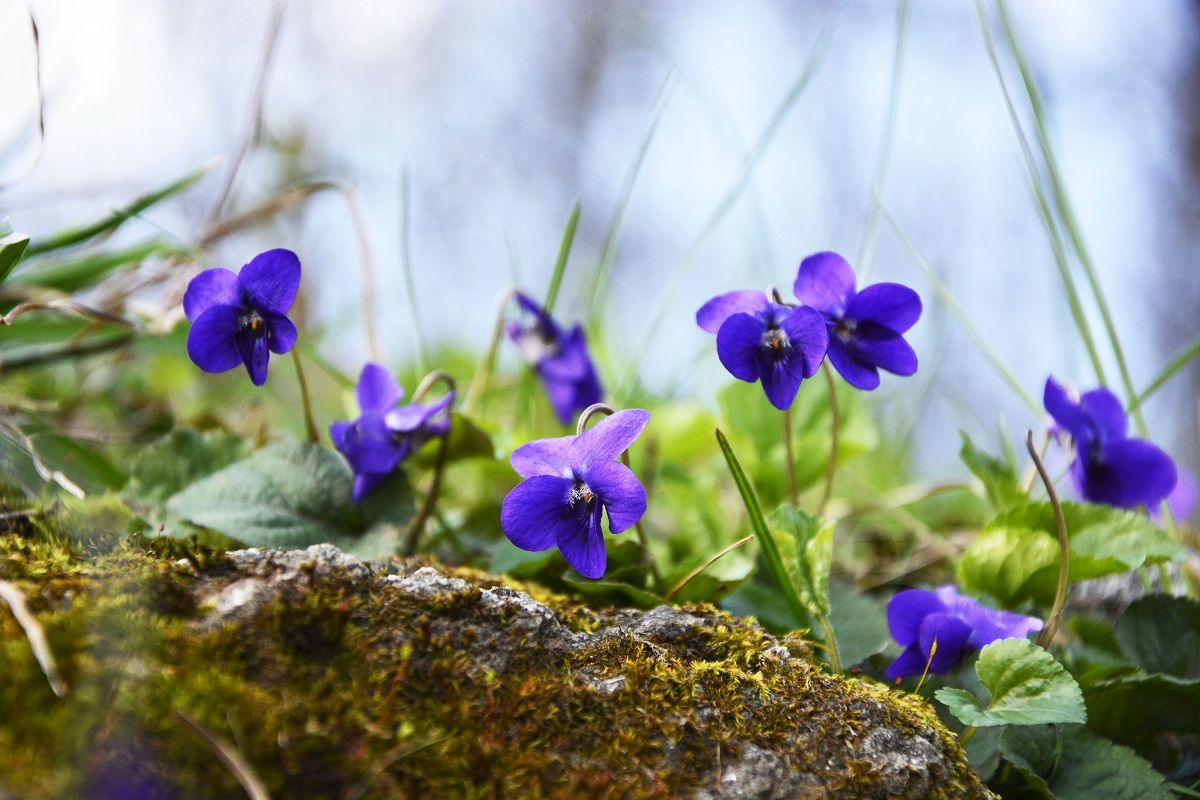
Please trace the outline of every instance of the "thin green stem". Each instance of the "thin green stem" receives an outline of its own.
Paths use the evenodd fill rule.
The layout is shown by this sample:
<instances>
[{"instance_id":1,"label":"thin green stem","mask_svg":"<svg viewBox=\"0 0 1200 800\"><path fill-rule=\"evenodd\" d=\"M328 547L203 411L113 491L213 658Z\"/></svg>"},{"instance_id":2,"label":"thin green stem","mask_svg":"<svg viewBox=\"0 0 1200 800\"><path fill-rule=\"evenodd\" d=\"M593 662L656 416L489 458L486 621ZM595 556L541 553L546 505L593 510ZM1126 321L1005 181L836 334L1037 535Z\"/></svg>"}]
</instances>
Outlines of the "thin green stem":
<instances>
[{"instance_id":1,"label":"thin green stem","mask_svg":"<svg viewBox=\"0 0 1200 800\"><path fill-rule=\"evenodd\" d=\"M1062 616L1066 601L1069 582L1069 541L1065 518L1054 487L1054 483L1045 468L1033 440L1033 431L1028 431L1026 441L1027 450L1046 489L1054 514L1059 546L1059 569L1056 590L1052 607L1044 628L1038 639L1038 644L1047 649L1051 646Z\"/></svg>"},{"instance_id":2,"label":"thin green stem","mask_svg":"<svg viewBox=\"0 0 1200 800\"><path fill-rule=\"evenodd\" d=\"M1130 405L1130 411L1140 410L1141 406L1164 385L1195 358L1200 355L1200 336L1175 356L1159 374L1133 401Z\"/></svg>"},{"instance_id":3,"label":"thin green stem","mask_svg":"<svg viewBox=\"0 0 1200 800\"><path fill-rule=\"evenodd\" d=\"M817 517L823 517L831 497L837 465L837 458L839 445L840 411L837 396L837 388L832 369L827 360L821 364L828 391L831 417L830 422L830 449L823 491L817 512Z\"/></svg>"},{"instance_id":4,"label":"thin green stem","mask_svg":"<svg viewBox=\"0 0 1200 800\"><path fill-rule=\"evenodd\" d=\"M304 371L300 354L298 348L293 348L292 352L301 398L307 437L311 443L316 444L320 442L320 436L314 419L308 386Z\"/></svg>"},{"instance_id":5,"label":"thin green stem","mask_svg":"<svg viewBox=\"0 0 1200 800\"><path fill-rule=\"evenodd\" d=\"M752 541L755 537L751 534L724 548L687 574L673 587L663 597L664 602L669 602L696 577L701 574L717 561L734 550Z\"/></svg>"},{"instance_id":6,"label":"thin green stem","mask_svg":"<svg viewBox=\"0 0 1200 800\"><path fill-rule=\"evenodd\" d=\"M822 636L826 646L826 651L830 661L830 665L835 673L841 673L843 670L839 647L834 630L826 615L821 615L815 618L822 631Z\"/></svg>"},{"instance_id":7,"label":"thin green stem","mask_svg":"<svg viewBox=\"0 0 1200 800\"><path fill-rule=\"evenodd\" d=\"M484 355L468 389L464 404L464 415L475 416L479 410L492 378L500 343L503 337L506 311L515 294L515 289L509 289L502 293L498 301L496 317L491 337Z\"/></svg>"},{"instance_id":8,"label":"thin green stem","mask_svg":"<svg viewBox=\"0 0 1200 800\"><path fill-rule=\"evenodd\" d=\"M409 526L402 538L402 552L406 557L415 554L420 537L428 520L434 513L444 475L447 460L450 434L449 430L441 436L430 487L420 510ZM430 389L439 382L445 385L450 399L445 411L447 418L451 420L455 400L456 386L452 377L444 371L436 370L426 375L413 393L413 403L420 403Z\"/></svg>"},{"instance_id":9,"label":"thin green stem","mask_svg":"<svg viewBox=\"0 0 1200 800\"><path fill-rule=\"evenodd\" d=\"M424 340L420 320L411 259L411 237L410 232L411 196L408 172L405 168L401 173L400 190L400 258L408 305L409 316L412 326L418 370L422 374L427 368L428 353Z\"/></svg>"},{"instance_id":10,"label":"thin green stem","mask_svg":"<svg viewBox=\"0 0 1200 800\"><path fill-rule=\"evenodd\" d=\"M969 726L963 730L959 737L958 743L960 747L965 748L966 744L973 738L977 730L975 726Z\"/></svg>"},{"instance_id":11,"label":"thin green stem","mask_svg":"<svg viewBox=\"0 0 1200 800\"><path fill-rule=\"evenodd\" d=\"M581 203L577 200L573 206L568 219L560 245L553 273L545 296L544 307L547 314L551 314L559 293L565 270L576 234L581 211Z\"/></svg>"},{"instance_id":12,"label":"thin green stem","mask_svg":"<svg viewBox=\"0 0 1200 800\"><path fill-rule=\"evenodd\" d=\"M795 457L793 448L792 433L793 428L790 406L782 412L783 434L789 488L789 497L791 505L795 508L799 509L799 493L796 472Z\"/></svg>"}]
</instances>

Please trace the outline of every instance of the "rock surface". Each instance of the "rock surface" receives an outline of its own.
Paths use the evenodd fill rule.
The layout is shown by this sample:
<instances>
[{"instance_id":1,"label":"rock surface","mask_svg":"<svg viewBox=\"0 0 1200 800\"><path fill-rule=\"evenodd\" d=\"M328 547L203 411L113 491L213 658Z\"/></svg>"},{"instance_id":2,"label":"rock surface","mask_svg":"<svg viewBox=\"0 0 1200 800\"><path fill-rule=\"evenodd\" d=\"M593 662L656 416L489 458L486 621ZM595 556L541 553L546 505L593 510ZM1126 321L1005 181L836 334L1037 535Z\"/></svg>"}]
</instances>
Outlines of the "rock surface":
<instances>
[{"instance_id":1,"label":"rock surface","mask_svg":"<svg viewBox=\"0 0 1200 800\"><path fill-rule=\"evenodd\" d=\"M754 625L702 606L634 611L593 611L534 587L420 561L367 565L327 545L300 551L244 550L225 553L143 542L85 556L0 538L0 577L19 587L43 627L70 689L64 700L53 696L18 624L0 608L0 766L0 797L237 797L246 794L221 756L241 758L274 798L440 797L962 798L989 797L952 738L923 700L874 683L831 676Z\"/></svg>"}]
</instances>

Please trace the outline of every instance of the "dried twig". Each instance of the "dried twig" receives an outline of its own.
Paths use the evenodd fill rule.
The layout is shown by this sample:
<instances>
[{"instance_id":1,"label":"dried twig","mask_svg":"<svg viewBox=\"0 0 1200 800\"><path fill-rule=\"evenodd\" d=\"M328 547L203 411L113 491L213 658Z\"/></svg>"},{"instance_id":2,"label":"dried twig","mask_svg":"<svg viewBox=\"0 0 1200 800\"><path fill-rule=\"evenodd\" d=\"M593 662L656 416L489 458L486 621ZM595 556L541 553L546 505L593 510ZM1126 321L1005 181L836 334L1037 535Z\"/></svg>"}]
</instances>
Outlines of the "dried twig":
<instances>
[{"instance_id":1,"label":"dried twig","mask_svg":"<svg viewBox=\"0 0 1200 800\"><path fill-rule=\"evenodd\" d=\"M52 690L60 698L65 697L68 688L59 672L43 628L38 620L29 610L22 592L13 584L0 579L0 597L7 602L14 616L23 629L32 649L35 658L43 671Z\"/></svg>"},{"instance_id":2,"label":"dried twig","mask_svg":"<svg viewBox=\"0 0 1200 800\"><path fill-rule=\"evenodd\" d=\"M175 719L191 730L205 742L210 749L237 780L251 800L271 800L265 785L242 755L227 742L217 737L200 724L181 711L175 710L173 714Z\"/></svg>"}]
</instances>

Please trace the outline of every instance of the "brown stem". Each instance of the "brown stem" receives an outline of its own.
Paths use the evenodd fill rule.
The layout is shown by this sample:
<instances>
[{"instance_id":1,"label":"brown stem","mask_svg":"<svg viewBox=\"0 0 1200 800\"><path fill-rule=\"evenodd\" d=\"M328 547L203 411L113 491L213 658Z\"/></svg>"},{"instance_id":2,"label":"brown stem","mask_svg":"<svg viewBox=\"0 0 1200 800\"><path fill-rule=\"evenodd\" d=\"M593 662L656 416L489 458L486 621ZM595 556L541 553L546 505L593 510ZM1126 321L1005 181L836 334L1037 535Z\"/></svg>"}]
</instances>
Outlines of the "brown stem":
<instances>
[{"instance_id":1,"label":"brown stem","mask_svg":"<svg viewBox=\"0 0 1200 800\"><path fill-rule=\"evenodd\" d=\"M292 353L298 380L307 436L309 441L314 444L319 444L320 436L314 420L308 387L298 348L292 348Z\"/></svg>"},{"instance_id":2,"label":"brown stem","mask_svg":"<svg viewBox=\"0 0 1200 800\"><path fill-rule=\"evenodd\" d=\"M1027 449L1047 492L1055 517L1060 553L1058 579L1056 591L1051 611L1044 628L1038 639L1038 644L1044 648L1048 648L1052 642L1061 618L1066 599L1069 579L1069 542L1065 518L1052 481L1044 466L1033 441L1033 433L1029 430L1026 441Z\"/></svg>"},{"instance_id":3,"label":"brown stem","mask_svg":"<svg viewBox=\"0 0 1200 800\"><path fill-rule=\"evenodd\" d=\"M691 571L673 587L663 598L664 602L668 602L690 582L718 560L739 547L751 542L754 538L753 534L747 536L728 546Z\"/></svg>"},{"instance_id":4,"label":"brown stem","mask_svg":"<svg viewBox=\"0 0 1200 800\"><path fill-rule=\"evenodd\" d=\"M441 437L430 487L420 510L409 526L402 538L402 553L407 557L415 554L420 537L428 520L434 513L447 462L449 442L451 432L449 430ZM450 400L445 412L449 419L452 415L455 399L456 385L454 379L445 371L435 370L424 377L413 394L413 403L419 403L433 386L440 382L446 385Z\"/></svg>"}]
</instances>

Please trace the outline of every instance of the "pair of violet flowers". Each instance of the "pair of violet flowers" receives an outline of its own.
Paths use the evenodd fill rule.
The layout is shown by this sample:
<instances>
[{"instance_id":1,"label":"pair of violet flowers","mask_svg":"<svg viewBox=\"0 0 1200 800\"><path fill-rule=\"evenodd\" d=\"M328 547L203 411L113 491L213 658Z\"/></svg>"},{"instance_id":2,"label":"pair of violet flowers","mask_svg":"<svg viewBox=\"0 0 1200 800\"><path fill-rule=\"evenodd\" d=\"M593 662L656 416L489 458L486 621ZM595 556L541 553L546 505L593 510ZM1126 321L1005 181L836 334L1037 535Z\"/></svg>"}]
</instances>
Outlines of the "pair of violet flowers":
<instances>
[{"instance_id":1,"label":"pair of violet flowers","mask_svg":"<svg viewBox=\"0 0 1200 800\"><path fill-rule=\"evenodd\" d=\"M860 390L873 390L880 385L879 369L903 376L915 374L918 364L917 356L903 336L919 319L923 308L917 292L898 283L880 283L858 290L854 270L842 256L832 252L820 252L802 260L793 287L798 306L753 290L734 291L714 297L697 311L696 322L703 330L717 335L717 351L721 362L734 377L747 382L760 381L770 403L783 411L791 406L803 380L815 374L825 357L846 381Z\"/></svg>"}]
</instances>

